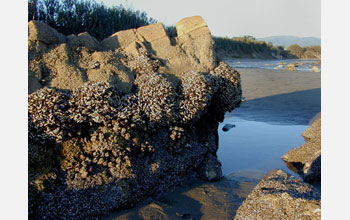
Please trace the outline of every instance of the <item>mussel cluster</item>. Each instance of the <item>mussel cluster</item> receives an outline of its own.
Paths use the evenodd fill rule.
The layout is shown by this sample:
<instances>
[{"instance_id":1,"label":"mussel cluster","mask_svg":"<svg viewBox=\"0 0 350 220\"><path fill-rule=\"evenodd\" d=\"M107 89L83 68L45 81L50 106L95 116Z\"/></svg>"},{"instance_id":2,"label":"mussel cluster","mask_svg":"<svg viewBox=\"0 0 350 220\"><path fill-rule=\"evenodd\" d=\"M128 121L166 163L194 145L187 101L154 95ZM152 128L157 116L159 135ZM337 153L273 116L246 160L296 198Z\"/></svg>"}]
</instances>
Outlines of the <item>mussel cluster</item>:
<instances>
[{"instance_id":1,"label":"mussel cluster","mask_svg":"<svg viewBox=\"0 0 350 220\"><path fill-rule=\"evenodd\" d=\"M191 72L184 74L182 78L182 98L180 102L180 110L179 114L181 115L181 120L185 123L194 120L198 120L209 104L214 93L212 86L212 80L210 76L199 73L200 72L191 71Z\"/></svg>"},{"instance_id":2,"label":"mussel cluster","mask_svg":"<svg viewBox=\"0 0 350 220\"><path fill-rule=\"evenodd\" d=\"M146 49L140 46L138 46L137 49L139 56L133 56L129 55L128 67L132 70L139 74L149 74L153 73L157 71L160 65L160 61L156 59L152 59Z\"/></svg>"},{"instance_id":3,"label":"mussel cluster","mask_svg":"<svg viewBox=\"0 0 350 220\"><path fill-rule=\"evenodd\" d=\"M29 95L28 112L29 128L29 162L30 214L34 218L57 218L57 209L68 210L66 217L73 216L77 219L87 218L87 212L97 216L102 214L101 210L106 211L120 207L137 198L134 202L143 196L133 198L132 194L143 195L165 189L173 184L179 184L183 180L182 176L197 172L203 162L204 169L198 176L212 175L206 179L213 180L220 177L220 166L209 145L215 145L215 138L208 138L205 133L196 133L195 124L206 114L219 114L222 118L225 111L229 111L239 104L241 93L239 74L223 63L209 74L192 71L182 75L181 82L177 87L163 75L156 72L146 53L144 57L147 67L138 66L144 71L139 71L134 82L131 93L121 93L116 86L105 82L90 82L71 91L43 88ZM98 200L99 207L92 207L94 202L85 200L87 195ZM208 134L212 134L211 126L207 125ZM204 163L206 157L211 158L209 163ZM71 206L69 201L78 201Z\"/></svg>"},{"instance_id":4,"label":"mussel cluster","mask_svg":"<svg viewBox=\"0 0 350 220\"><path fill-rule=\"evenodd\" d=\"M62 139L63 133L61 129L61 123L67 120L66 111L65 111L69 96L64 92L57 92L53 89L47 88L43 88L28 96L28 107L29 121L28 125L29 131L29 138L32 138L38 141L42 140L42 141L46 138L50 138L55 140L59 142ZM33 135L30 131L35 128L37 130L37 134Z\"/></svg>"},{"instance_id":5,"label":"mussel cluster","mask_svg":"<svg viewBox=\"0 0 350 220\"><path fill-rule=\"evenodd\" d=\"M216 93L216 97L213 104L215 107L217 112L229 112L240 105L241 101L242 92L240 74L236 70L232 69L229 65L222 61L214 70L210 72L215 80L215 85L217 89Z\"/></svg>"},{"instance_id":6,"label":"mussel cluster","mask_svg":"<svg viewBox=\"0 0 350 220\"><path fill-rule=\"evenodd\" d=\"M178 96L174 87L172 83L168 81L165 77L157 73L149 74L145 74L141 75L136 78L135 83L138 89L137 93L139 104L139 106L144 114L145 114L151 123L153 122L157 123L161 125L165 125L176 118L178 113L176 110L176 103Z\"/></svg>"},{"instance_id":7,"label":"mussel cluster","mask_svg":"<svg viewBox=\"0 0 350 220\"><path fill-rule=\"evenodd\" d=\"M69 108L67 110L67 116L71 119L77 123L88 122L93 121L97 123L101 123L102 122L106 123L115 117L117 111L116 107L120 105L120 97L117 89L106 82L91 82L79 88L73 90L68 101Z\"/></svg>"}]
</instances>

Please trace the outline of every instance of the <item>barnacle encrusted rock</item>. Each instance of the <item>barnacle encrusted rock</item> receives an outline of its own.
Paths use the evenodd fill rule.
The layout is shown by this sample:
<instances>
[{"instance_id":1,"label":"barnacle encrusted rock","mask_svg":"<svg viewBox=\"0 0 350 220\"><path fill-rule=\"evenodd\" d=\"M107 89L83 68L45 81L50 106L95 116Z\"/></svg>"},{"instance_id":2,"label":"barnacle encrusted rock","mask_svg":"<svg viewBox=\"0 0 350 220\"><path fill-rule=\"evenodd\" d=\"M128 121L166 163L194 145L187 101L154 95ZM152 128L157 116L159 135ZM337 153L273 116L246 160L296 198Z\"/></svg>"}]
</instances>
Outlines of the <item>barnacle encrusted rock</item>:
<instances>
[{"instance_id":1,"label":"barnacle encrusted rock","mask_svg":"<svg viewBox=\"0 0 350 220\"><path fill-rule=\"evenodd\" d=\"M222 177L221 165L216 156L218 145L218 123L223 120L226 111L231 111L241 103L240 74L223 62L217 63L212 56L211 39L203 36L209 32L199 17L193 17L194 28L190 28L191 19L187 20L180 37L191 36L188 40L198 45L183 53L187 40L183 40L183 49L171 43L164 30L162 24L156 24L133 30L119 32L102 42L98 42L85 32L77 36L71 35L63 38L54 30L38 22L29 23L32 28L44 26L49 32L47 41L43 32L30 31L29 50L29 79L35 83L29 85L30 93L28 98L29 212L29 219L98 219L117 209L132 207L145 198L158 195L175 186L188 183L198 178L215 182ZM171 50L178 51L177 58L165 57ZM169 51L160 51L168 38ZM207 55L195 51L195 47L207 50ZM204 46L194 36L204 37ZM198 58L196 65L191 65L194 55ZM172 59L182 58L183 62L168 61ZM114 41L119 37L118 44Z\"/></svg>"},{"instance_id":2,"label":"barnacle encrusted rock","mask_svg":"<svg viewBox=\"0 0 350 220\"><path fill-rule=\"evenodd\" d=\"M321 182L321 119L317 119L311 126L302 133L305 141L305 144L297 148L292 149L282 156L282 158L288 167L289 168L300 175L304 180L306 182Z\"/></svg>"},{"instance_id":3,"label":"barnacle encrusted rock","mask_svg":"<svg viewBox=\"0 0 350 220\"><path fill-rule=\"evenodd\" d=\"M321 194L319 190L308 184L300 182L294 177L281 170L272 170L264 177L248 196L246 199L238 209L234 220L261 219L273 219L286 220L295 219L312 220L321 219Z\"/></svg>"}]
</instances>

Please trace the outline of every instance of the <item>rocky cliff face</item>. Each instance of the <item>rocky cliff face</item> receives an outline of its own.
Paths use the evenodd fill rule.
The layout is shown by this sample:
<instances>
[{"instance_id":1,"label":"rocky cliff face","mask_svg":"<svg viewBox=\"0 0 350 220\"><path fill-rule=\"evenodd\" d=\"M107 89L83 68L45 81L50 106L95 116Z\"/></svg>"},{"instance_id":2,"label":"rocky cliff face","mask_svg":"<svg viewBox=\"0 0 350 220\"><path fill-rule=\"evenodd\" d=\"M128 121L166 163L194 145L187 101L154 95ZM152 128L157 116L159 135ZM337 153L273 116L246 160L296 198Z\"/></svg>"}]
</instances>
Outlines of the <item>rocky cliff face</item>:
<instances>
[{"instance_id":1,"label":"rocky cliff face","mask_svg":"<svg viewBox=\"0 0 350 220\"><path fill-rule=\"evenodd\" d=\"M240 74L223 62L217 63L213 50L213 42L206 24L199 16L182 19L177 25L177 37L170 39L160 23L147 26L132 30L117 32L100 43L86 33L77 35L64 36L48 26L38 22L29 22L29 82L28 119L29 153L29 218L34 219L97 219L117 209L133 206L144 198L157 195L177 185L184 184L198 177L212 182L221 178L221 165L216 156L218 145L218 123L223 120L225 111L231 111L240 104L241 95Z\"/></svg>"}]
</instances>

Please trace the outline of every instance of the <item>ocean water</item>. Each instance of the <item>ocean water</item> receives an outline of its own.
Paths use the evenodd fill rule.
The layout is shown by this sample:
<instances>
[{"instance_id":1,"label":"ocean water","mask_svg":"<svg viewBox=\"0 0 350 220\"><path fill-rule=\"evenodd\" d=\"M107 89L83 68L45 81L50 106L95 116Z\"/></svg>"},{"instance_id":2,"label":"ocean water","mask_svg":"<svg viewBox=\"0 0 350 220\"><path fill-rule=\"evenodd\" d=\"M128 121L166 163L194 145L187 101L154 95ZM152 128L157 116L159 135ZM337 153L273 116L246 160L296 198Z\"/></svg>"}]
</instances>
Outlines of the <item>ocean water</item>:
<instances>
[{"instance_id":1,"label":"ocean water","mask_svg":"<svg viewBox=\"0 0 350 220\"><path fill-rule=\"evenodd\" d=\"M106 220L161 219L233 219L237 209L253 189L262 177L272 169L282 169L300 179L300 177L288 168L280 157L292 149L304 144L304 140L301 134L309 125L301 125L285 121L285 117L275 117L275 112L264 112L269 114L265 116L263 121L260 117L244 117L245 119L235 116L235 110L231 113L227 114L223 122L219 124L218 132L219 134L219 146L217 154L218 158L222 165L222 169L224 177L221 181L215 182L206 182L202 181L196 182L191 185L181 186L159 198L154 198L144 202L134 208L111 214ZM256 60L245 63L236 63L245 68L270 68L273 66L264 64L271 62L285 62L285 60L281 61L261 61L261 64ZM223 127L227 124L234 125L229 131L223 131ZM225 61L234 68L237 68L235 62ZM296 110L295 114L304 114ZM251 111L244 114L250 114L255 111ZM246 102L247 106L253 102Z\"/></svg>"},{"instance_id":2,"label":"ocean water","mask_svg":"<svg viewBox=\"0 0 350 220\"><path fill-rule=\"evenodd\" d=\"M155 198L145 201L134 208L113 213L104 220L163 219L233 219L237 209L263 176L272 169L277 168L282 169L300 179L297 175L292 173L286 166L280 157L291 148L297 147L304 143L301 133L308 127L304 125L269 124L265 122L243 120L237 117L227 116L224 121L219 126L219 148L217 153L219 161L221 161L224 178L217 182L209 182L201 181L195 182L189 185L178 187L172 191L167 193L160 198ZM234 125L230 130L226 131L221 130L227 124Z\"/></svg>"},{"instance_id":3,"label":"ocean water","mask_svg":"<svg viewBox=\"0 0 350 220\"><path fill-rule=\"evenodd\" d=\"M275 60L253 59L227 59L225 60L231 67L236 68L248 68L269 69L277 69L282 70L286 69L287 65L291 63L296 63L299 65L296 67L297 71L311 72L313 67L316 66L321 72L321 64L320 60L305 60L295 59Z\"/></svg>"},{"instance_id":4,"label":"ocean water","mask_svg":"<svg viewBox=\"0 0 350 220\"><path fill-rule=\"evenodd\" d=\"M296 174L289 170L281 158L281 156L288 152L292 148L298 147L304 143L304 140L301 134L308 126L305 125L271 124L265 122L244 120L237 117L226 117L224 121L219 126L219 148L217 154L219 160L222 164L223 175L229 175L233 173L245 171L254 171L266 173L275 168L284 170L296 176ZM223 131L223 127L227 124L235 125L236 126L227 131Z\"/></svg>"}]
</instances>

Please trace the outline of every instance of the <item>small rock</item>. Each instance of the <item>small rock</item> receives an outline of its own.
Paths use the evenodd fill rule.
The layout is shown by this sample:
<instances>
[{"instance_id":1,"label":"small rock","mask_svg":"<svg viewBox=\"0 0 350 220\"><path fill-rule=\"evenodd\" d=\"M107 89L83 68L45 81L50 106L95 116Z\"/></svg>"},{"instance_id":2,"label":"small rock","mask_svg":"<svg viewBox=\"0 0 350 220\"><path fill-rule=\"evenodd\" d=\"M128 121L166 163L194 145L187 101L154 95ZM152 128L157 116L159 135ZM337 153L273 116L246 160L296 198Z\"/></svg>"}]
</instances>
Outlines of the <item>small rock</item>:
<instances>
[{"instance_id":1,"label":"small rock","mask_svg":"<svg viewBox=\"0 0 350 220\"><path fill-rule=\"evenodd\" d=\"M293 63L289 64L288 64L285 70L290 71L297 71L296 66L297 68L297 65Z\"/></svg>"},{"instance_id":2,"label":"small rock","mask_svg":"<svg viewBox=\"0 0 350 220\"><path fill-rule=\"evenodd\" d=\"M223 128L221 129L225 132L226 132L235 127L237 126L233 124L225 124Z\"/></svg>"}]
</instances>

